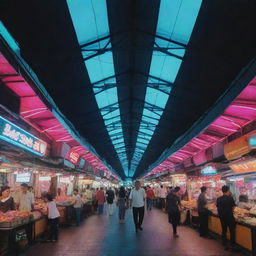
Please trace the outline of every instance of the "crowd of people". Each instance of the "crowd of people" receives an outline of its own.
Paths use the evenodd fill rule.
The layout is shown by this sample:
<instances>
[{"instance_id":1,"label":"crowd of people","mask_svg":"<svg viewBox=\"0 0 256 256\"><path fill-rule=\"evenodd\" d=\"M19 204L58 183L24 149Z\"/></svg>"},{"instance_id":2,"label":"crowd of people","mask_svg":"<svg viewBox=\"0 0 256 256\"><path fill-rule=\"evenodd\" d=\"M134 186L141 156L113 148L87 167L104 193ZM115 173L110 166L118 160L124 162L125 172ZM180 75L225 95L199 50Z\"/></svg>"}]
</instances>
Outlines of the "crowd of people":
<instances>
[{"instance_id":1,"label":"crowd of people","mask_svg":"<svg viewBox=\"0 0 256 256\"><path fill-rule=\"evenodd\" d=\"M78 191L78 189L74 189L73 194L73 204L75 215L75 220L77 227L80 223L81 217L81 210L83 203L82 198L84 197L88 200L92 201L94 210L101 216L104 212L105 203L107 207L105 211L109 216L113 215L114 207L115 203L118 210L119 223L124 223L126 210L130 208L132 209L134 223L136 232L144 230L142 226L144 217L145 209L151 212L154 200L156 206L161 209L165 209L168 214L168 220L172 225L173 237L178 238L177 228L180 222L181 210L182 210L181 201L181 191L180 187L172 187L166 188L162 186L154 189L149 186L142 188L140 181L135 181L133 189L125 189L123 186L118 189L109 188L104 190L103 187L96 189L88 187L82 191ZM216 204L222 227L222 242L226 249L230 249L227 246L227 228L229 228L230 234L230 244L231 248L235 248L235 227L236 223L233 213L233 209L235 206L235 202L231 194L228 186L222 186L223 195L218 198ZM31 211L34 209L35 198L31 188L25 183L20 185L20 190L13 199L10 195L10 189L7 185L1 188L0 201L0 211L5 212L10 210ZM47 206L47 211L43 213L48 216L50 229L48 241L58 241L58 226L60 214L51 194L46 194L42 196ZM203 186L200 194L197 200L197 206L199 217L199 233L201 237L210 238L208 226L208 217L210 212L207 208L207 187Z\"/></svg>"}]
</instances>

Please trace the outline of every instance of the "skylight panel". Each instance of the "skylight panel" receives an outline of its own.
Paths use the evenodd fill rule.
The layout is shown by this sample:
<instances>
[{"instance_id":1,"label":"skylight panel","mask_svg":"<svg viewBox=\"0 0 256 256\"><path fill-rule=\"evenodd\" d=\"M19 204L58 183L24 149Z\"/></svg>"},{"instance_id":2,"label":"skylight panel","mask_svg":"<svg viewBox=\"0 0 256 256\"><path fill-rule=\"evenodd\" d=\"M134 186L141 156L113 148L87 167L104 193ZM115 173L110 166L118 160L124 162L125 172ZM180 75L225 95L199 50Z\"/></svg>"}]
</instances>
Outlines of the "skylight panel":
<instances>
[{"instance_id":1,"label":"skylight panel","mask_svg":"<svg viewBox=\"0 0 256 256\"><path fill-rule=\"evenodd\" d=\"M83 44L87 42L93 41L99 37L105 36L109 34L109 29L108 22L106 0L95 0L91 1L81 0L67 0L67 2L76 32L79 44Z\"/></svg>"},{"instance_id":2,"label":"skylight panel","mask_svg":"<svg viewBox=\"0 0 256 256\"><path fill-rule=\"evenodd\" d=\"M201 4L202 0L161 0L159 15L156 33L159 37L155 37L155 44L150 67L147 91L146 89L145 101L142 118L139 130L142 131L149 130L151 138L147 137L147 140L143 140L139 134L137 140L136 147L141 147L146 149L158 124L169 97L171 90L171 86L175 81L181 65L183 56L185 55L185 46L188 42L194 26ZM135 151L131 164L132 168L129 173L129 175L133 175L137 166L143 155L143 150L139 152ZM149 85L152 83L159 84L159 88L153 88ZM142 146L142 140L145 144Z\"/></svg>"}]
</instances>

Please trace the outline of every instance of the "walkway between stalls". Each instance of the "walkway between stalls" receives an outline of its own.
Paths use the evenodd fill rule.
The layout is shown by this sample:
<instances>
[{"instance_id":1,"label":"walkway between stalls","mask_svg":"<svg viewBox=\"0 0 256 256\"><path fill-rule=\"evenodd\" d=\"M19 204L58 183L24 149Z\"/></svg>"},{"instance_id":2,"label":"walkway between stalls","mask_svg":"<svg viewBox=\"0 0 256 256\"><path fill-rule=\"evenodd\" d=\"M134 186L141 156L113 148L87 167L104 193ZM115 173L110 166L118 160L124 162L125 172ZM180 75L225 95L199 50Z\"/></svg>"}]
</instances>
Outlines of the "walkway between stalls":
<instances>
[{"instance_id":1,"label":"walkway between stalls","mask_svg":"<svg viewBox=\"0 0 256 256\"><path fill-rule=\"evenodd\" d=\"M155 209L150 212L146 213L143 226L144 230L136 234L134 230L134 226L132 220L132 213L130 209L126 211L127 216L125 224L118 224L118 209L115 209L114 216L92 216L85 220L80 227L72 227L60 230L60 235L58 243L41 243L33 246L23 255L28 256L102 256L192 256L241 256L242 254L224 251L219 241L200 238L195 230L188 227L181 226L178 230L180 237L175 239L171 237L171 225L167 223L167 215Z\"/></svg>"}]
</instances>

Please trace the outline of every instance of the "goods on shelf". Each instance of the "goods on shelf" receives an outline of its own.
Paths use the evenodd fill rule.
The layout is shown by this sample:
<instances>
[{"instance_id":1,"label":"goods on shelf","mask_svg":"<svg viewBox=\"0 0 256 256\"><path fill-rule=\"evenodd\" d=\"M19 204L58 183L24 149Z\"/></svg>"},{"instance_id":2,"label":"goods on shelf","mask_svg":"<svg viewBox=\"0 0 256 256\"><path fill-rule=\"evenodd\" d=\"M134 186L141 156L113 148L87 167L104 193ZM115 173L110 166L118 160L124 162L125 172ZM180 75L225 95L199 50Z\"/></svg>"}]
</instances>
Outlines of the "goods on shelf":
<instances>
[{"instance_id":1,"label":"goods on shelf","mask_svg":"<svg viewBox=\"0 0 256 256\"><path fill-rule=\"evenodd\" d=\"M248 210L237 207L234 208L234 213L235 217L240 218L238 217L243 217L249 214L249 211Z\"/></svg>"},{"instance_id":2,"label":"goods on shelf","mask_svg":"<svg viewBox=\"0 0 256 256\"><path fill-rule=\"evenodd\" d=\"M45 212L47 209L45 202L41 199L37 199L35 200L34 209L37 210Z\"/></svg>"},{"instance_id":3,"label":"goods on shelf","mask_svg":"<svg viewBox=\"0 0 256 256\"><path fill-rule=\"evenodd\" d=\"M72 197L64 196L57 196L55 200L56 204L60 206L69 206L73 204L73 199Z\"/></svg>"},{"instance_id":4,"label":"goods on shelf","mask_svg":"<svg viewBox=\"0 0 256 256\"><path fill-rule=\"evenodd\" d=\"M14 227L23 224L28 223L31 218L33 218L33 215L30 213L32 212L22 211L9 211L5 213L0 212L0 227Z\"/></svg>"},{"instance_id":5,"label":"goods on shelf","mask_svg":"<svg viewBox=\"0 0 256 256\"><path fill-rule=\"evenodd\" d=\"M196 208L197 207L197 203L196 200L190 200L188 201L182 200L181 203L182 206L186 208Z\"/></svg>"}]
</instances>

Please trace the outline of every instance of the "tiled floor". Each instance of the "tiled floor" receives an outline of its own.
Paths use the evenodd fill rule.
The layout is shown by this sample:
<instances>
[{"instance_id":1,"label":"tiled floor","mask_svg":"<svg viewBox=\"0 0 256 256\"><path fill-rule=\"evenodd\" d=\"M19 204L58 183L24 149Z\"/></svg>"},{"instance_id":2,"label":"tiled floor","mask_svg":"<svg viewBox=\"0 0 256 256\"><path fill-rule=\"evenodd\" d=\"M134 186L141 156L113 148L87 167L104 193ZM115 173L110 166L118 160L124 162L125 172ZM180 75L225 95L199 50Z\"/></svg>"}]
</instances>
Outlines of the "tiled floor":
<instances>
[{"instance_id":1,"label":"tiled floor","mask_svg":"<svg viewBox=\"0 0 256 256\"><path fill-rule=\"evenodd\" d=\"M179 227L179 238L174 239L171 234L171 227L167 220L167 216L159 210L153 210L152 212L146 213L143 226L144 230L136 234L134 230L131 211L127 209L126 224L118 224L117 210L116 208L114 216L93 216L85 220L83 224L79 227L72 227L60 230L60 237L59 242L52 244L47 244L43 243L35 245L24 254L27 256L102 256L200 256L241 256L242 254L224 251L219 241L200 238L195 230L188 227Z\"/></svg>"}]
</instances>

